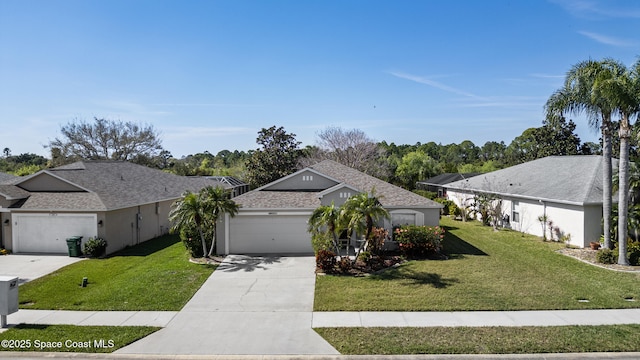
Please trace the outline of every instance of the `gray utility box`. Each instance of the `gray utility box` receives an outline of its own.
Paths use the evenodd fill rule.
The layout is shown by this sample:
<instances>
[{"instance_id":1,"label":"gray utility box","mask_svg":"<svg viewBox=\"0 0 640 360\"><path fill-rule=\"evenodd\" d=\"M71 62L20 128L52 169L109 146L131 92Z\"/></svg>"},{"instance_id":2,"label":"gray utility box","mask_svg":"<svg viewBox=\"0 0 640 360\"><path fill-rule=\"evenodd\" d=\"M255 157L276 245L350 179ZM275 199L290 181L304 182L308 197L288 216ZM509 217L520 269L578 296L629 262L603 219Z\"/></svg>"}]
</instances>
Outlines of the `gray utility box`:
<instances>
[{"instance_id":1,"label":"gray utility box","mask_svg":"<svg viewBox=\"0 0 640 360\"><path fill-rule=\"evenodd\" d=\"M5 327L6 325L6 316L10 314L14 313L18 311L18 288L19 286L18 281L18 277L10 276L0 276L0 318L1 316L0 326Z\"/></svg>"}]
</instances>

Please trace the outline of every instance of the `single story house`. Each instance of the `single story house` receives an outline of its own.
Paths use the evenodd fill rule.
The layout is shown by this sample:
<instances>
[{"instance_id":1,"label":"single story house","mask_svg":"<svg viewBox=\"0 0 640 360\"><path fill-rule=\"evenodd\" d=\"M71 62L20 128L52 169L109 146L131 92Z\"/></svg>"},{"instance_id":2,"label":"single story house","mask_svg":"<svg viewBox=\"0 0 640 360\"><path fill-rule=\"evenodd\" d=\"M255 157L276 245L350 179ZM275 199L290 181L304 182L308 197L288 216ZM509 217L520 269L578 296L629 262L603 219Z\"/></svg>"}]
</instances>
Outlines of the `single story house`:
<instances>
[{"instance_id":1,"label":"single story house","mask_svg":"<svg viewBox=\"0 0 640 360\"><path fill-rule=\"evenodd\" d=\"M200 177L179 176L132 163L112 161L81 161L43 171L29 176L12 178L0 185L0 238L2 245L16 253L67 253L66 239L73 236L82 236L84 241L91 237L100 236L108 242L107 252L111 253L127 246L134 245L166 233L170 227L168 216L171 205L187 190L196 192L207 186L221 186L228 188L226 184Z\"/></svg>"},{"instance_id":2,"label":"single story house","mask_svg":"<svg viewBox=\"0 0 640 360\"><path fill-rule=\"evenodd\" d=\"M494 195L501 200L503 225L522 232L556 240L570 235L570 244L581 247L587 247L591 241L598 241L602 233L602 186L603 162L601 156L590 155L588 156L550 156L445 185L448 197L459 206L468 206L476 194L485 193Z\"/></svg>"},{"instance_id":3,"label":"single story house","mask_svg":"<svg viewBox=\"0 0 640 360\"><path fill-rule=\"evenodd\" d=\"M457 181L467 179L480 174L480 173L444 173L430 178L426 180L417 182L416 185L418 189L426 190L432 192L436 193L439 198L446 197L446 189L444 185Z\"/></svg>"},{"instance_id":4,"label":"single story house","mask_svg":"<svg viewBox=\"0 0 640 360\"><path fill-rule=\"evenodd\" d=\"M313 211L320 206L334 204L339 207L351 196L374 189L382 204L390 212L391 220L385 220L383 226L389 230L395 225L409 224L434 226L439 224L439 216L442 205L411 192L351 168L330 160L326 160L305 168L233 199L240 207L238 214L233 218L227 214L218 226L217 241L217 251L221 254L313 254L310 234L308 230L308 220Z\"/></svg>"}]
</instances>

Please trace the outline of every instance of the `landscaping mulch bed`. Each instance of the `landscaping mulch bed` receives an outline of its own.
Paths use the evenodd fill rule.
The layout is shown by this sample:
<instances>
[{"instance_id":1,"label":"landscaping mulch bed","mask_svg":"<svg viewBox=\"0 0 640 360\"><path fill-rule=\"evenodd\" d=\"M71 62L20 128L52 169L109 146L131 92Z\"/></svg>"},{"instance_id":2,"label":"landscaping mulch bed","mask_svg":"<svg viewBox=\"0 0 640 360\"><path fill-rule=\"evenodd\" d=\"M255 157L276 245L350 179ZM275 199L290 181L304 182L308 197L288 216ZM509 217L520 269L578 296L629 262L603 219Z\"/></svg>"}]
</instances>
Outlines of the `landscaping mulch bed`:
<instances>
[{"instance_id":1,"label":"landscaping mulch bed","mask_svg":"<svg viewBox=\"0 0 640 360\"><path fill-rule=\"evenodd\" d=\"M403 256L397 255L390 255L368 264L360 260L357 260L348 271L343 271L336 266L336 270L330 274L336 275L355 276L367 276L373 274L379 273L391 268L396 267L402 263L408 261ZM324 271L318 267L315 272L320 275L325 275Z\"/></svg>"},{"instance_id":2,"label":"landscaping mulch bed","mask_svg":"<svg viewBox=\"0 0 640 360\"><path fill-rule=\"evenodd\" d=\"M634 272L640 272L640 266L624 266L616 264L604 264L596 262L596 256L597 250L572 248L566 248L558 250L558 252L564 255L572 257L595 266L617 271Z\"/></svg>"}]
</instances>

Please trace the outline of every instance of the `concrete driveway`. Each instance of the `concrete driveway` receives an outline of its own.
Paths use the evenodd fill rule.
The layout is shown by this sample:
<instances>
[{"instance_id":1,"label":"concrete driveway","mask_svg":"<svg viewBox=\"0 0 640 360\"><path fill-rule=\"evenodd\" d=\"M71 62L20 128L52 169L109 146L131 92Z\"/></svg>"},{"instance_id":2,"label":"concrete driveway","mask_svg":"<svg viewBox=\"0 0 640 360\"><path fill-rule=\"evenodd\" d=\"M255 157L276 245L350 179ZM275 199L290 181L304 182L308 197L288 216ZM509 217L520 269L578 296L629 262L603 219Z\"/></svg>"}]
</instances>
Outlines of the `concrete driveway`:
<instances>
[{"instance_id":1,"label":"concrete driveway","mask_svg":"<svg viewBox=\"0 0 640 360\"><path fill-rule=\"evenodd\" d=\"M292 354L339 354L336 350L311 329L315 281L315 259L311 257L254 257L229 255L188 303L165 328L116 352L120 354L211 354L228 355L232 354L265 355Z\"/></svg>"},{"instance_id":2,"label":"concrete driveway","mask_svg":"<svg viewBox=\"0 0 640 360\"><path fill-rule=\"evenodd\" d=\"M82 258L71 257L64 255L33 255L11 254L9 255L0 256L0 275L17 276L21 284L30 281L48 274L70 264L83 260Z\"/></svg>"}]
</instances>

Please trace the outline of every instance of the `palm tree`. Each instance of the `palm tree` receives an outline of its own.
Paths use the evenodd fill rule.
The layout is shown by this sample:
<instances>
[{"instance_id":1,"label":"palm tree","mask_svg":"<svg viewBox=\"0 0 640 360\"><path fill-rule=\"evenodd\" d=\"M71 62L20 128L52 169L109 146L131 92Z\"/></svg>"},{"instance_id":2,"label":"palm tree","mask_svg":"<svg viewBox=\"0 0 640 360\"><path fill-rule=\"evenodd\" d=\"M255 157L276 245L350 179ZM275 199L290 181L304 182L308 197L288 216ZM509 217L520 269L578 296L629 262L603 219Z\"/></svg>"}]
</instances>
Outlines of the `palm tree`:
<instances>
[{"instance_id":1,"label":"palm tree","mask_svg":"<svg viewBox=\"0 0 640 360\"><path fill-rule=\"evenodd\" d=\"M553 121L566 113L579 114L583 113L587 115L589 124L592 128L600 128L602 136L603 176L603 224L605 248L611 248L611 235L612 183L612 163L611 159L612 149L611 142L612 114L614 110L613 100L598 90L598 84L604 80L616 77L622 73L624 66L615 60L606 59L601 61L587 60L574 65L568 72L565 79L564 87L554 92L545 105L547 116L547 121Z\"/></svg>"},{"instance_id":2,"label":"palm tree","mask_svg":"<svg viewBox=\"0 0 640 360\"><path fill-rule=\"evenodd\" d=\"M356 255L356 260L362 249L366 247L370 239L375 221L382 217L386 218L390 218L388 211L382 205L378 197L375 196L375 188L373 188L370 193L360 193L349 198L343 205L342 216L348 220L348 228L356 232L365 230L365 242L360 246Z\"/></svg>"},{"instance_id":3,"label":"palm tree","mask_svg":"<svg viewBox=\"0 0 640 360\"><path fill-rule=\"evenodd\" d=\"M326 230L331 234L336 254L339 254L339 247L337 234L341 220L341 209L335 206L334 202L332 201L331 205L327 206L323 205L315 209L309 219L308 224L309 231L313 233L320 233L322 228L326 226ZM347 255L348 253L348 247L347 249Z\"/></svg>"},{"instance_id":4,"label":"palm tree","mask_svg":"<svg viewBox=\"0 0 640 360\"><path fill-rule=\"evenodd\" d=\"M618 212L618 245L619 251L618 264L623 265L630 265L627 256L628 217L629 205L629 149L631 134L631 127L633 118L638 116L640 112L640 59L633 68L615 76L597 79L595 87L597 96L611 99L615 110L617 111L620 119L620 129L619 133L620 139L619 189Z\"/></svg>"},{"instance_id":5,"label":"palm tree","mask_svg":"<svg viewBox=\"0 0 640 360\"><path fill-rule=\"evenodd\" d=\"M228 214L233 218L238 212L239 207L230 197L230 192L222 187L218 186L214 187L210 186L201 190L200 194L203 198L207 221L207 222L213 229L212 243L207 256L212 256L215 249L217 224L218 221L223 214Z\"/></svg>"},{"instance_id":6,"label":"palm tree","mask_svg":"<svg viewBox=\"0 0 640 360\"><path fill-rule=\"evenodd\" d=\"M169 214L169 219L172 223L171 231L177 231L181 228L192 224L196 226L201 239L203 251L203 257L206 253L206 244L203 231L203 227L207 216L205 203L201 196L190 191L186 191L181 198L172 204L172 208Z\"/></svg>"}]
</instances>

